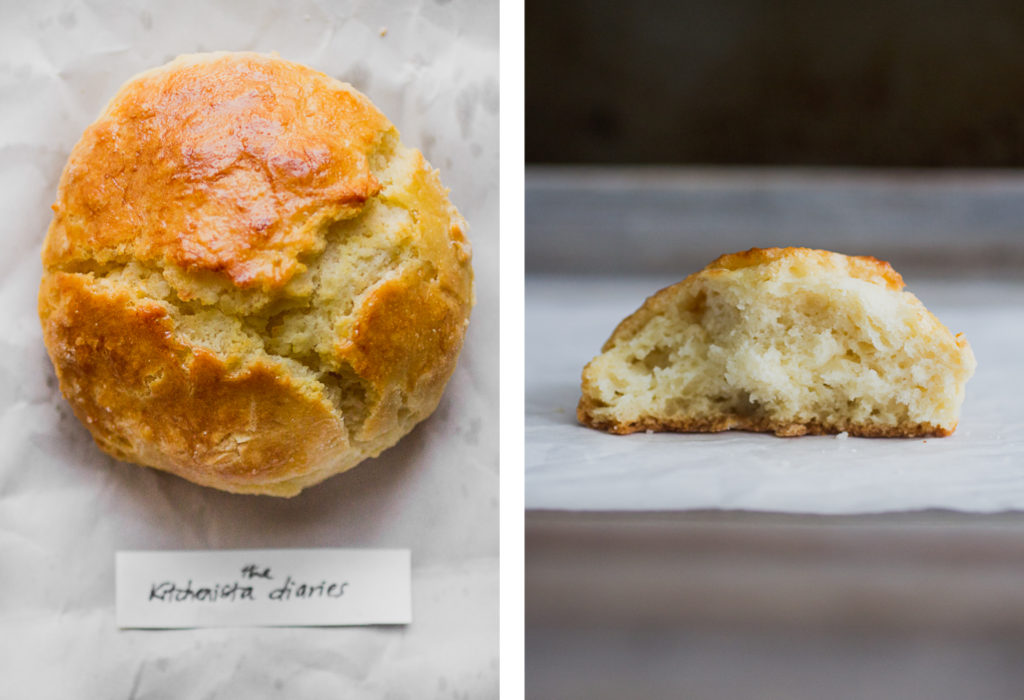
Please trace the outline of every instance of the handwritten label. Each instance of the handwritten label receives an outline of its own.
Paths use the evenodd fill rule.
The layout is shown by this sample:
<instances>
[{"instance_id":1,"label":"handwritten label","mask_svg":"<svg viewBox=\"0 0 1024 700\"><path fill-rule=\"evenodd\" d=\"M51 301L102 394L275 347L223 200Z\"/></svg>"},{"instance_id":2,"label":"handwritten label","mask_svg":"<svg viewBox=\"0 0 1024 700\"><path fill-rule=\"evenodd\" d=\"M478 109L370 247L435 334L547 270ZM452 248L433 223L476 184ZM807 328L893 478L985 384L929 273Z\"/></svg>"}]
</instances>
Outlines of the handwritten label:
<instances>
[{"instance_id":1,"label":"handwritten label","mask_svg":"<svg viewBox=\"0 0 1024 700\"><path fill-rule=\"evenodd\" d=\"M411 567L409 550L291 549L287 550L134 551L116 552L116 619L119 628L179 628L245 626L326 626L388 624L407 624L411 622Z\"/></svg>"}]
</instances>

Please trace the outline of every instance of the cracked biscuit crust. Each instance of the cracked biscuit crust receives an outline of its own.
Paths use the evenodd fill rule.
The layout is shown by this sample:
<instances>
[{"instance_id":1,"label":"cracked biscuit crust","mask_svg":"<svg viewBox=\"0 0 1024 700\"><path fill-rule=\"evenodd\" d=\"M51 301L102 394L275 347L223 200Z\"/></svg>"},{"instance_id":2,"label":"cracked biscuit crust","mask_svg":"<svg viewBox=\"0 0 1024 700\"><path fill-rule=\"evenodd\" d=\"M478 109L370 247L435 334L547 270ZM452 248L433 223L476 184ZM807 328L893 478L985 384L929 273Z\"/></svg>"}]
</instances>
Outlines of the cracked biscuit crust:
<instances>
[{"instance_id":1,"label":"cracked biscuit crust","mask_svg":"<svg viewBox=\"0 0 1024 700\"><path fill-rule=\"evenodd\" d=\"M218 53L183 57L128 82L77 144L63 173L44 249L39 311L46 343L64 394L102 449L120 459L165 470L202 484L234 492L291 495L388 448L433 411L456 364L473 300L471 256L462 221L435 172L417 151L402 145L395 129L365 97L346 85L299 65L259 54Z\"/></svg>"}]
</instances>

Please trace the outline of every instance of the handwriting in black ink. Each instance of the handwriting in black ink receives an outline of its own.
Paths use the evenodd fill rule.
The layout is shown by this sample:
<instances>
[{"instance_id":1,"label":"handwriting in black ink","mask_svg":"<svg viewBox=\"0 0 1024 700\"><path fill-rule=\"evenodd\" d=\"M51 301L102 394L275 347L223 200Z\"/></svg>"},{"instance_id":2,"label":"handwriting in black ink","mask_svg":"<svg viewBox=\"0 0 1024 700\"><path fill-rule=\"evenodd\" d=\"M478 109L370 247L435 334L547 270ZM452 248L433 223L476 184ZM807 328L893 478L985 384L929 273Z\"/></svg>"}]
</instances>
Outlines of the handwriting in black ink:
<instances>
[{"instance_id":1,"label":"handwriting in black ink","mask_svg":"<svg viewBox=\"0 0 1024 700\"><path fill-rule=\"evenodd\" d=\"M348 582L329 582L322 580L319 584L301 583L295 582L290 576L286 576L285 584L272 590L269 594L269 599L277 601L287 601L292 599L331 598L339 598L343 596Z\"/></svg>"},{"instance_id":2,"label":"handwriting in black ink","mask_svg":"<svg viewBox=\"0 0 1024 700\"><path fill-rule=\"evenodd\" d=\"M252 587L233 582L228 584L217 584L193 587L193 583L190 578L185 586L181 586L173 582L167 581L152 585L148 601L177 602L195 601L200 602L210 602L244 600L254 600Z\"/></svg>"},{"instance_id":3,"label":"handwriting in black ink","mask_svg":"<svg viewBox=\"0 0 1024 700\"><path fill-rule=\"evenodd\" d=\"M243 578L253 579L254 578L261 578L269 580L273 580L273 577L270 575L271 567L261 567L254 564L249 564L244 567L241 570Z\"/></svg>"}]
</instances>

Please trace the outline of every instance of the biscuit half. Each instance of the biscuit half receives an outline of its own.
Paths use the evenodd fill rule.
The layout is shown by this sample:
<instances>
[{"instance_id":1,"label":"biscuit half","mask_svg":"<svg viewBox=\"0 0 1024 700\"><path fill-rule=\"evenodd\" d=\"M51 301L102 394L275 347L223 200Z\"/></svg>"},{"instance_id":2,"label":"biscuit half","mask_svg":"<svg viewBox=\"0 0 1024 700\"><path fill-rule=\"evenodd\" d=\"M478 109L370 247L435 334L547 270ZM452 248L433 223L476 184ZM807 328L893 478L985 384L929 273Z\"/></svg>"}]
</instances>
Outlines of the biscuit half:
<instances>
[{"instance_id":1,"label":"biscuit half","mask_svg":"<svg viewBox=\"0 0 1024 700\"><path fill-rule=\"evenodd\" d=\"M599 354L584 368L577 416L581 424L619 434L641 431L715 432L733 429L768 432L783 436L835 433L877 437L946 436L956 429L967 383L977 364L966 338L949 332L904 286L901 278L886 261L803 248L768 248L722 256L683 281L658 292L618 326Z\"/></svg>"}]
</instances>

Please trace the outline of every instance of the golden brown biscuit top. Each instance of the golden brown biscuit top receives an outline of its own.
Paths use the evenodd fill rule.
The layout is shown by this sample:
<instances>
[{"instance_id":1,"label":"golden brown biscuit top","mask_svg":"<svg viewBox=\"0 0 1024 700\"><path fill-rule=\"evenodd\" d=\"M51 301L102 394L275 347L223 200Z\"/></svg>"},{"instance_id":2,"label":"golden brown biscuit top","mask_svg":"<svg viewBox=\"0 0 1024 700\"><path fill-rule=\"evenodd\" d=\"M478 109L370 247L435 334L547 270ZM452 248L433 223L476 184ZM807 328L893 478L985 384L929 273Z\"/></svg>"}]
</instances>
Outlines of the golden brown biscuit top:
<instances>
[{"instance_id":1,"label":"golden brown biscuit top","mask_svg":"<svg viewBox=\"0 0 1024 700\"><path fill-rule=\"evenodd\" d=\"M248 52L184 57L134 78L115 96L99 120L89 127L72 153L60 183L54 219L43 257L47 268L73 266L77 261L112 262L132 259L225 275L236 286L268 290L282 286L303 267L298 257L321 247L324 223L356 215L381 186L370 170L370 155L383 134L394 127L367 99L350 87L309 68L276 58Z\"/></svg>"},{"instance_id":2,"label":"golden brown biscuit top","mask_svg":"<svg viewBox=\"0 0 1024 700\"><path fill-rule=\"evenodd\" d=\"M843 271L852 277L884 286L895 291L901 290L905 286L901 275L893 269L889 263L870 256L849 256L829 251L797 247L775 248L752 248L746 251L723 255L708 264L701 272L714 269L735 270L767 264L780 260L787 260L805 263L810 266L821 266L835 268Z\"/></svg>"}]
</instances>

